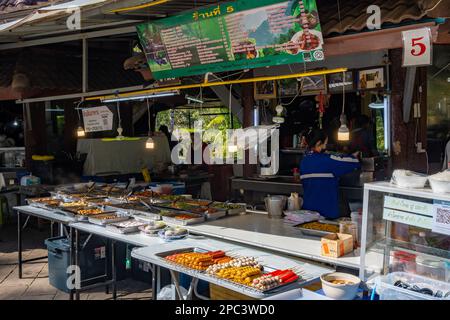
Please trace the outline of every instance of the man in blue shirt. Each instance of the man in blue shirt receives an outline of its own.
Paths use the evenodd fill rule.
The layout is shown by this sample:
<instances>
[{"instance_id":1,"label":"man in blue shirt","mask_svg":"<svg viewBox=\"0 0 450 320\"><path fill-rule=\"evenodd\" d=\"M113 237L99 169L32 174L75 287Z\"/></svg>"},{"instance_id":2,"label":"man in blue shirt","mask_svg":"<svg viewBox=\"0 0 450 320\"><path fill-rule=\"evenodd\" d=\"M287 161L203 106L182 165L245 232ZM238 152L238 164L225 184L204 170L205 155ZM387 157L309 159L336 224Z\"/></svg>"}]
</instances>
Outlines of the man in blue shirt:
<instances>
[{"instance_id":1,"label":"man in blue shirt","mask_svg":"<svg viewBox=\"0 0 450 320\"><path fill-rule=\"evenodd\" d=\"M328 154L324 153L328 139L327 135L323 130L317 129L313 129L306 135L306 141L310 149L302 161L300 167L300 171L304 192L304 200L303 209L308 210L317 211L323 216L330 219L336 219L340 217L339 204L339 178L342 176L360 168L359 160L354 156L348 156L346 157Z\"/></svg>"}]
</instances>

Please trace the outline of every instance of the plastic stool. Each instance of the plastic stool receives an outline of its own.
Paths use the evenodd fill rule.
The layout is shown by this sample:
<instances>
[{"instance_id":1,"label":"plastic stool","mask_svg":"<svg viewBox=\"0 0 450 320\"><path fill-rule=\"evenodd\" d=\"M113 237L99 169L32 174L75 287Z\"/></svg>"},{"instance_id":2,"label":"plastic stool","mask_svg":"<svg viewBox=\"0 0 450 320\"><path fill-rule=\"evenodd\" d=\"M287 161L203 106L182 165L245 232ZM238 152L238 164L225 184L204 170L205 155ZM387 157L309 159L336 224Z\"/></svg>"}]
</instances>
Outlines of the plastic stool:
<instances>
[{"instance_id":1,"label":"plastic stool","mask_svg":"<svg viewBox=\"0 0 450 320\"><path fill-rule=\"evenodd\" d=\"M4 196L0 196L0 226L2 226L6 221L6 213L9 217L9 208L8 199Z\"/></svg>"}]
</instances>

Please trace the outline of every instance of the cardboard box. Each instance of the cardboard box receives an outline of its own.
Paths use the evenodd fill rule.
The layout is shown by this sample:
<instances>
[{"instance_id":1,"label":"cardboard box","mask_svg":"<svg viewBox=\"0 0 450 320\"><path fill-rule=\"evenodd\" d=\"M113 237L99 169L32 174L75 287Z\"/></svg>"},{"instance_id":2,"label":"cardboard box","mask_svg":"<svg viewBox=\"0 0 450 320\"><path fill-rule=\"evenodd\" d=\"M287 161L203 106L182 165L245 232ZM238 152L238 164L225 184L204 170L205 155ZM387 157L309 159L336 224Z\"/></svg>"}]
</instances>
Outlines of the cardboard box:
<instances>
[{"instance_id":1,"label":"cardboard box","mask_svg":"<svg viewBox=\"0 0 450 320\"><path fill-rule=\"evenodd\" d=\"M353 251L353 236L346 234L337 233L335 234L331 234L326 236L321 239L321 255L323 256L337 258L345 255Z\"/></svg>"}]
</instances>

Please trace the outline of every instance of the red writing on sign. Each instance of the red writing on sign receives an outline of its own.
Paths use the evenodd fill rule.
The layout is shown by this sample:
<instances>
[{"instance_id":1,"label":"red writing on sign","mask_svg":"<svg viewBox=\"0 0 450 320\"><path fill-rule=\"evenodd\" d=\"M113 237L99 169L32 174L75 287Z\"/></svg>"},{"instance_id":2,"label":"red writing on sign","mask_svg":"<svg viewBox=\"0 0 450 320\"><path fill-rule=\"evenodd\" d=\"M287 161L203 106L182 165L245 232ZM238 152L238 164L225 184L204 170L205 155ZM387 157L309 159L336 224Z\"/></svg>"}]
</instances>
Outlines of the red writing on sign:
<instances>
[{"instance_id":1,"label":"red writing on sign","mask_svg":"<svg viewBox=\"0 0 450 320\"><path fill-rule=\"evenodd\" d=\"M418 42L420 41L425 38L423 37L419 37L421 38L415 38L411 39L412 43L412 47L416 47L411 50L411 54L414 56L419 56L423 55L426 51L426 49L427 49L425 44Z\"/></svg>"},{"instance_id":2,"label":"red writing on sign","mask_svg":"<svg viewBox=\"0 0 450 320\"><path fill-rule=\"evenodd\" d=\"M98 111L94 111L84 110L83 113L83 115L87 117L92 116L99 115L99 112Z\"/></svg>"}]
</instances>

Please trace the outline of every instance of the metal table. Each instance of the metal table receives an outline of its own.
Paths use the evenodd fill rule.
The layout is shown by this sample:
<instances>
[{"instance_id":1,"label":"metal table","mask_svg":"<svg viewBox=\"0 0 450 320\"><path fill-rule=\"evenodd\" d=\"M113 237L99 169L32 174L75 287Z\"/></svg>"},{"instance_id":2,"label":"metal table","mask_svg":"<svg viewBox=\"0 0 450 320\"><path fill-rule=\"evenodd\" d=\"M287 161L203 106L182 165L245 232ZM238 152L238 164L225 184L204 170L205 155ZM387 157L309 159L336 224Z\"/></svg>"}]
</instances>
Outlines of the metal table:
<instances>
[{"instance_id":1,"label":"metal table","mask_svg":"<svg viewBox=\"0 0 450 320\"><path fill-rule=\"evenodd\" d=\"M64 215L47 210L31 206L17 206L12 208L17 214L17 225L18 247L18 255L19 277L21 280L22 276L22 267L24 263L36 261L48 258L48 256L35 258L24 260L22 258L22 231L26 226L31 216L47 220L51 222L51 237L53 237L54 233L53 227L54 223L58 223L61 227L60 228L60 235L63 235L66 230L64 227L75 221L74 218L68 217ZM26 215L27 217L24 224L22 225L22 215Z\"/></svg>"},{"instance_id":2,"label":"metal table","mask_svg":"<svg viewBox=\"0 0 450 320\"><path fill-rule=\"evenodd\" d=\"M264 299L288 290L300 285L299 284L283 287L273 291L269 294L265 293L212 276L202 272L185 268L168 262L163 258L159 256L159 254L176 250L194 247L210 251L220 250L240 256L252 256L256 258L264 265L276 269L302 269L302 280L301 285L306 285L317 280L321 275L332 271L332 269L308 263L297 259L287 258L280 256L275 256L270 252L251 248L246 246L236 245L226 241L214 240L203 237L193 239L188 237L187 239L170 242L164 242L133 250L132 257L170 270L178 296L182 299L181 293L175 272L180 272L188 275L193 278L187 296L187 300L194 295L200 298L205 298L196 292L197 280L203 280L208 282L234 291L256 299ZM158 292L154 292L155 297Z\"/></svg>"},{"instance_id":3,"label":"metal table","mask_svg":"<svg viewBox=\"0 0 450 320\"><path fill-rule=\"evenodd\" d=\"M81 289L75 288L75 294L77 301L79 298L79 292L101 286L112 286L112 291L113 299L116 299L117 295L117 288L116 283L117 283L115 259L116 242L121 242L140 247L159 245L163 241L156 237L149 237L140 233L122 234L109 231L105 227L84 222L76 222L70 224L70 228L73 229L75 234L73 247L75 248L75 257L78 256L79 239L78 235L80 231L100 236L111 240L111 279L101 284L98 284ZM152 279L152 289L156 292L157 288L156 288L159 270L151 263ZM79 265L77 257L75 260L75 266ZM157 298L154 294L152 298Z\"/></svg>"}]
</instances>

